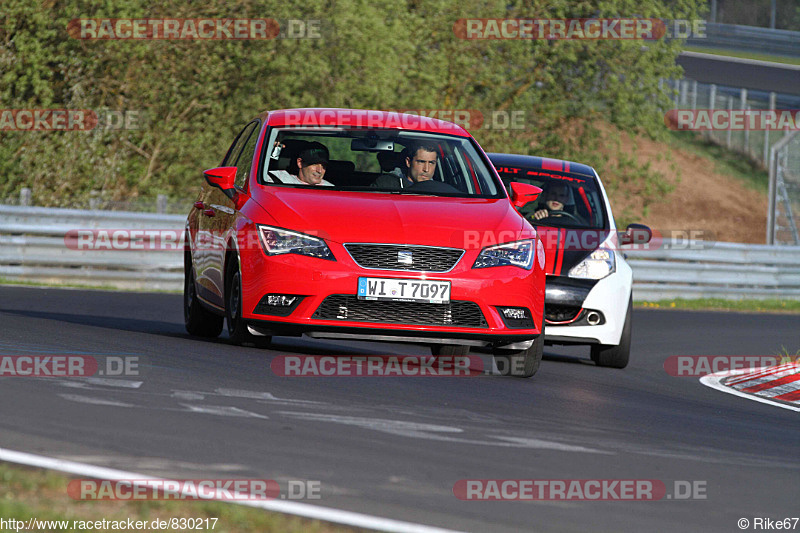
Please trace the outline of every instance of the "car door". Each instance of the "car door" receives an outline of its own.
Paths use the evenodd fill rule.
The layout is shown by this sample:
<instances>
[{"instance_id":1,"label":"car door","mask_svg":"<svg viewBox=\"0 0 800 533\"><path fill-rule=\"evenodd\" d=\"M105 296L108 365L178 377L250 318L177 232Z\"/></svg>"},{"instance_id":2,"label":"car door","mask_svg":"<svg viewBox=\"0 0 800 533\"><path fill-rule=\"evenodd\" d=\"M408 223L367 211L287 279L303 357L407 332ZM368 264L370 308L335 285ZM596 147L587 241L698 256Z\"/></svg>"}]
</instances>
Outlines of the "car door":
<instances>
[{"instance_id":1,"label":"car door","mask_svg":"<svg viewBox=\"0 0 800 533\"><path fill-rule=\"evenodd\" d=\"M198 294L206 301L219 307L224 307L224 264L226 248L226 237L235 215L235 204L220 189L210 186L204 179L202 194L203 208L198 218L197 249L193 255L196 274ZM240 176L248 174L250 169L249 162L245 164L241 158L245 148L255 142L260 121L255 120L245 126L231 145L221 166L238 166L242 164L247 167L238 169L236 183L241 184ZM249 157L252 162L252 149Z\"/></svg>"}]
</instances>

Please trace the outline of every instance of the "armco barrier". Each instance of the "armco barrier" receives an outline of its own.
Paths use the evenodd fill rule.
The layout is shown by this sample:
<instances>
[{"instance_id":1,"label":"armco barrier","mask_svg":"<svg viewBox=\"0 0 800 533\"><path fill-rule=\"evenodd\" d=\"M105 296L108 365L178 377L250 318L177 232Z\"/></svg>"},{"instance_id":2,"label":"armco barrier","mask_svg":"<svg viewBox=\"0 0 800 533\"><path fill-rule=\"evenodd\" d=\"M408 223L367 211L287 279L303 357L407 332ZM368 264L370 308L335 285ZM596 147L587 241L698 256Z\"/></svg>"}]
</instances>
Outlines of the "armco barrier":
<instances>
[{"instance_id":1,"label":"armco barrier","mask_svg":"<svg viewBox=\"0 0 800 533\"><path fill-rule=\"evenodd\" d=\"M75 250L65 244L65 237L69 231L93 229L163 230L180 232L186 223L183 215L162 215L126 212L90 211L0 205L0 277L10 280L113 287L127 289L180 290L183 282L182 253L174 250ZM800 299L800 247L700 242L675 243L665 240L665 245L652 250L624 250L634 271L634 299L639 301L672 298L696 298L703 297Z\"/></svg>"},{"instance_id":2,"label":"armco barrier","mask_svg":"<svg viewBox=\"0 0 800 533\"><path fill-rule=\"evenodd\" d=\"M639 301L678 298L778 299L800 299L800 246L775 246L699 241L678 246L666 240L666 246L653 250L627 251L628 261L634 272L634 299Z\"/></svg>"},{"instance_id":3,"label":"armco barrier","mask_svg":"<svg viewBox=\"0 0 800 533\"><path fill-rule=\"evenodd\" d=\"M184 228L185 216L111 211L93 211L0 205L0 278L16 281L29 281L59 284L85 285L132 289L179 290L183 286L183 254L178 250L79 250L66 246L65 237L70 230L123 229L130 230L173 230L178 233Z\"/></svg>"}]
</instances>

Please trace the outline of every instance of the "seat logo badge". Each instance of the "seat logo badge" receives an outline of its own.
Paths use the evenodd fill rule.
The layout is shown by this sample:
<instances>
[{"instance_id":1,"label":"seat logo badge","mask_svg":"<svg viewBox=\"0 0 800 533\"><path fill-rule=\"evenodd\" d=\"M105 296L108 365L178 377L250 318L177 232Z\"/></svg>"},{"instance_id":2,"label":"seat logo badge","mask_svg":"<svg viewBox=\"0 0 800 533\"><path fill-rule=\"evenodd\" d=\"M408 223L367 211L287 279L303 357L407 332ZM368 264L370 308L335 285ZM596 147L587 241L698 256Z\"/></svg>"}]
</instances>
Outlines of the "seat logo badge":
<instances>
[{"instance_id":1,"label":"seat logo badge","mask_svg":"<svg viewBox=\"0 0 800 533\"><path fill-rule=\"evenodd\" d=\"M408 251L399 251L397 257L397 263L402 264L411 265L413 262L413 257L412 252Z\"/></svg>"}]
</instances>

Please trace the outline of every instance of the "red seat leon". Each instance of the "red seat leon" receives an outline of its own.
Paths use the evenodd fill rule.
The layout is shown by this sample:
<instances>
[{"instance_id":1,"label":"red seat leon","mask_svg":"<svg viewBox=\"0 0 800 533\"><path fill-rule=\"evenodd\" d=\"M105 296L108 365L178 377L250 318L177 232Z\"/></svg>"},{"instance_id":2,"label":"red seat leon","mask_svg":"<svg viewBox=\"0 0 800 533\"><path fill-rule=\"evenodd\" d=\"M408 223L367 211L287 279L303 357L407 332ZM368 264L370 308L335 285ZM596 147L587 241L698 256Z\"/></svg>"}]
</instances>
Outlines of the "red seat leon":
<instances>
[{"instance_id":1,"label":"red seat leon","mask_svg":"<svg viewBox=\"0 0 800 533\"><path fill-rule=\"evenodd\" d=\"M184 312L187 331L196 336L217 337L225 322L233 343L267 344L272 336L303 335L311 337L416 343L432 347L433 355L463 355L474 345L492 351L499 365L513 375L532 377L541 362L544 333L545 256L535 229L514 209L535 199L542 190L527 184L511 183L508 192L482 149L466 130L449 122L401 113L342 109L294 109L266 112L245 125L232 144L219 167L208 170L186 224Z\"/></svg>"}]
</instances>

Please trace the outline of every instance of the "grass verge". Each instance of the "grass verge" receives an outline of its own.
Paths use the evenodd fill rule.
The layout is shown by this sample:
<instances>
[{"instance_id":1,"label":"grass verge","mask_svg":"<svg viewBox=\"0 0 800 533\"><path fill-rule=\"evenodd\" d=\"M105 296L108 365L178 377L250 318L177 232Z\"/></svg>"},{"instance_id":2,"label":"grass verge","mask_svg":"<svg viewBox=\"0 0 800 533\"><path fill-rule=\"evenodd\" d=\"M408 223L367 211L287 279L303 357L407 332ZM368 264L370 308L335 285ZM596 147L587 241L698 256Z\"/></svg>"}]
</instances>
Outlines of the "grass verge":
<instances>
[{"instance_id":1,"label":"grass verge","mask_svg":"<svg viewBox=\"0 0 800 533\"><path fill-rule=\"evenodd\" d=\"M203 523L203 530L229 533L272 532L305 533L352 533L366 530L333 525L322 522L221 502L195 501L75 501L67 495L67 487L71 478L63 474L0 462L0 519L26 521L32 518L50 521L68 521L68 528L52 525L39 530L76 532L91 531L111 531L111 528L80 527L75 521L114 521L125 522L129 520L149 522L146 531L156 531L148 526L154 520L164 520L168 523L172 518L218 519ZM166 529L170 531L188 531L189 529Z\"/></svg>"},{"instance_id":2,"label":"grass verge","mask_svg":"<svg viewBox=\"0 0 800 533\"><path fill-rule=\"evenodd\" d=\"M638 308L648 308L694 310L731 311L777 313L800 313L800 300L779 300L775 299L757 300L734 300L707 298L699 299L677 299L653 301L644 301L634 302L634 306Z\"/></svg>"}]
</instances>

